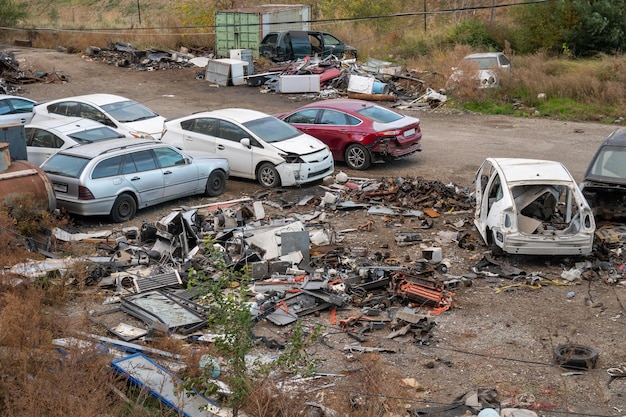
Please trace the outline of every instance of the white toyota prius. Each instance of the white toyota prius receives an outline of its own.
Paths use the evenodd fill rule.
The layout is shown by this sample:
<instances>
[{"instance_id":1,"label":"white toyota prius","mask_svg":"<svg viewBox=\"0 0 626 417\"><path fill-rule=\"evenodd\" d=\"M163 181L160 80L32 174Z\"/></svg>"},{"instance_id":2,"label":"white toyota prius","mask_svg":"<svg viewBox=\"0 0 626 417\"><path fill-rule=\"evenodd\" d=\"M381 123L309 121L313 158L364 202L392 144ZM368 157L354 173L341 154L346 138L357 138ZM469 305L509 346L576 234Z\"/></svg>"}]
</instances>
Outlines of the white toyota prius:
<instances>
[{"instance_id":1,"label":"white toyota prius","mask_svg":"<svg viewBox=\"0 0 626 417\"><path fill-rule=\"evenodd\" d=\"M213 153L229 162L231 176L254 179L266 187L291 186L317 181L334 172L334 161L329 148L319 140L298 130L290 125L267 114L255 110L231 108L193 114L166 121L161 140L185 150L195 150Z\"/></svg>"}]
</instances>

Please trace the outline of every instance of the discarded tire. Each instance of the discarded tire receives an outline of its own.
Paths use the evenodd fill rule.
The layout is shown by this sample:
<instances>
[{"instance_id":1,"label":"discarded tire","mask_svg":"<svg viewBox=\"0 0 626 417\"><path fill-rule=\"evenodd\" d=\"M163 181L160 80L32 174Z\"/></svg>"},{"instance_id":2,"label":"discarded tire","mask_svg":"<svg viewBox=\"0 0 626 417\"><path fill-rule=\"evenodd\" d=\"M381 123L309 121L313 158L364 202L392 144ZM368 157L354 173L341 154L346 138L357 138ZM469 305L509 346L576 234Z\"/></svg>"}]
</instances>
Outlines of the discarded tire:
<instances>
[{"instance_id":1,"label":"discarded tire","mask_svg":"<svg viewBox=\"0 0 626 417\"><path fill-rule=\"evenodd\" d=\"M595 349L587 346L575 344L564 344L557 346L554 350L554 359L556 363L562 367L569 369L584 370L595 368L596 363L599 355Z\"/></svg>"}]
</instances>

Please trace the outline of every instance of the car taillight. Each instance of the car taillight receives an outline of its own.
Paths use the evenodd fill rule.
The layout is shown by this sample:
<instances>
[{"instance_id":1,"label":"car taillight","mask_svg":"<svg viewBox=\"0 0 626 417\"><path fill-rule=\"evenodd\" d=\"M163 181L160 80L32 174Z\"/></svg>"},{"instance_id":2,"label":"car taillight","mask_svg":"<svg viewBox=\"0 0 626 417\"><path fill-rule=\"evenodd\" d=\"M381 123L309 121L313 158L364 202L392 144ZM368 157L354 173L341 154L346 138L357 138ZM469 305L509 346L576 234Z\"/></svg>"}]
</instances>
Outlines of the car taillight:
<instances>
[{"instance_id":1,"label":"car taillight","mask_svg":"<svg viewBox=\"0 0 626 417\"><path fill-rule=\"evenodd\" d=\"M78 198L82 200L88 200L93 199L95 198L92 193L88 188L83 186L79 186L78 193Z\"/></svg>"},{"instance_id":2,"label":"car taillight","mask_svg":"<svg viewBox=\"0 0 626 417\"><path fill-rule=\"evenodd\" d=\"M377 136L380 137L395 137L401 135L401 131L399 130L389 130L387 131L377 132Z\"/></svg>"}]
</instances>

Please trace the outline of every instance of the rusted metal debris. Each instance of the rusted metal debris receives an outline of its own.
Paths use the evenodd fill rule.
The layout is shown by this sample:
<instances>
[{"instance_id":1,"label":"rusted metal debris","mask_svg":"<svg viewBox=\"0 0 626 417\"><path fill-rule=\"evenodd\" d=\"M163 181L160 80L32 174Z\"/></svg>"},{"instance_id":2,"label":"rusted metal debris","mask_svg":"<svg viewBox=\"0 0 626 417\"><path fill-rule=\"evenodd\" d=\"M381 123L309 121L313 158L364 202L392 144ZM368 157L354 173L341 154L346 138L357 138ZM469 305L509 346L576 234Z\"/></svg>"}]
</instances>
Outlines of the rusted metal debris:
<instances>
[{"instance_id":1,"label":"rusted metal debris","mask_svg":"<svg viewBox=\"0 0 626 417\"><path fill-rule=\"evenodd\" d=\"M47 72L21 68L12 51L0 51L0 93L7 94L13 94L20 90L20 85L36 83L60 83L70 81L67 77L55 71Z\"/></svg>"},{"instance_id":2,"label":"rusted metal debris","mask_svg":"<svg viewBox=\"0 0 626 417\"><path fill-rule=\"evenodd\" d=\"M110 65L132 68L142 71L149 71L173 69L177 69L197 66L192 60L197 57L187 49L182 47L180 51L166 51L154 49L143 50L135 48L132 44L125 42L115 42L110 44L108 48L102 48L95 46L88 46L85 51L85 56L91 59L100 61ZM205 54L201 51L197 51L203 54Z\"/></svg>"}]
</instances>

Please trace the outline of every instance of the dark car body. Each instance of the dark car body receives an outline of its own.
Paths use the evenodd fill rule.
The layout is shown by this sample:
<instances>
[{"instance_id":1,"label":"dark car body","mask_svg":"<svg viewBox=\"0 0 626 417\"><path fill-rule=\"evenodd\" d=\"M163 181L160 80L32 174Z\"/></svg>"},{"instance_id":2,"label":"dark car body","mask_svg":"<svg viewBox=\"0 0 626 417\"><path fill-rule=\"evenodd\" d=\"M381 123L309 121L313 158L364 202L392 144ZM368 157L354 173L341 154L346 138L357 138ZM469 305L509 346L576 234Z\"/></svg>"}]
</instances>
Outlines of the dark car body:
<instances>
[{"instance_id":1,"label":"dark car body","mask_svg":"<svg viewBox=\"0 0 626 417\"><path fill-rule=\"evenodd\" d=\"M607 137L603 141L589 164L580 187L595 216L599 218L609 219L618 218L626 218L626 130L616 129Z\"/></svg>"},{"instance_id":2,"label":"dark car body","mask_svg":"<svg viewBox=\"0 0 626 417\"><path fill-rule=\"evenodd\" d=\"M345 161L350 168L362 170L369 168L371 164L406 157L421 150L421 142L422 134L419 119L404 115L393 110L366 101L349 99L332 99L309 104L277 117L324 142L330 149L336 161Z\"/></svg>"},{"instance_id":3,"label":"dark car body","mask_svg":"<svg viewBox=\"0 0 626 417\"><path fill-rule=\"evenodd\" d=\"M310 56L317 56L324 58L332 54L338 57L345 56L349 58L356 58L358 50L340 40L330 33L317 31L292 31L269 32L262 40L259 47L259 52L261 56L280 62L300 59Z\"/></svg>"}]
</instances>

